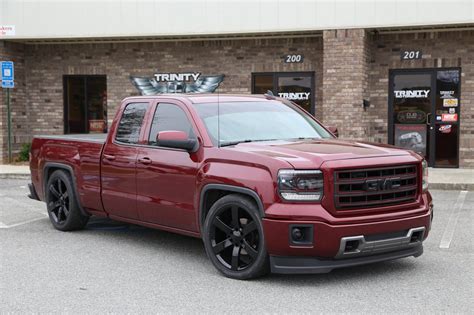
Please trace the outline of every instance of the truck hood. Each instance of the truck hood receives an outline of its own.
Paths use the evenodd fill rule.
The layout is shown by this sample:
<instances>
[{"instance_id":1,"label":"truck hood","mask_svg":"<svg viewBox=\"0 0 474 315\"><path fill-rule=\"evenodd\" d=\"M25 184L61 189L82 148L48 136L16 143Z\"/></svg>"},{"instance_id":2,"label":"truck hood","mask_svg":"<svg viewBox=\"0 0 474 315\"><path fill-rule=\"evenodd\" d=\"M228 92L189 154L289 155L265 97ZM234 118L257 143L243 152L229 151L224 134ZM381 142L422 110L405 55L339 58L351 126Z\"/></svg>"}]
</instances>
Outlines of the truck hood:
<instances>
[{"instance_id":1,"label":"truck hood","mask_svg":"<svg viewBox=\"0 0 474 315\"><path fill-rule=\"evenodd\" d=\"M288 162L295 168L319 168L324 162L329 161L364 158L373 158L390 156L411 155L410 151L395 148L389 145L368 143L364 142L339 140L335 139L321 139L319 140L281 141L270 141L243 143L237 145L233 147L229 147L229 149L271 157Z\"/></svg>"}]
</instances>

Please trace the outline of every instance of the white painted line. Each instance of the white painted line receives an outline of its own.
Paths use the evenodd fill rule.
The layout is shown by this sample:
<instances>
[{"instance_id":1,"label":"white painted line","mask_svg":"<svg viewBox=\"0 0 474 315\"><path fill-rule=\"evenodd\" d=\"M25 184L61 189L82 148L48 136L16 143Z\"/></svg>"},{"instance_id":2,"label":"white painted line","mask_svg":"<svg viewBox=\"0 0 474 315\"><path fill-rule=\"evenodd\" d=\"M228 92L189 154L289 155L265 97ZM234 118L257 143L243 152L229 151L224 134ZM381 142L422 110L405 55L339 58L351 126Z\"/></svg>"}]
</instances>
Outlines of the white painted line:
<instances>
[{"instance_id":1,"label":"white painted line","mask_svg":"<svg viewBox=\"0 0 474 315\"><path fill-rule=\"evenodd\" d=\"M37 218L22 222L11 225L8 226L1 222L0 223L0 229L6 229L19 226L30 223L41 220L46 219L42 217L43 218Z\"/></svg>"},{"instance_id":2,"label":"white painted line","mask_svg":"<svg viewBox=\"0 0 474 315\"><path fill-rule=\"evenodd\" d=\"M468 191L460 191L452 213L447 224L440 243L439 247L443 249L449 249L450 245L453 238L457 223Z\"/></svg>"}]
</instances>

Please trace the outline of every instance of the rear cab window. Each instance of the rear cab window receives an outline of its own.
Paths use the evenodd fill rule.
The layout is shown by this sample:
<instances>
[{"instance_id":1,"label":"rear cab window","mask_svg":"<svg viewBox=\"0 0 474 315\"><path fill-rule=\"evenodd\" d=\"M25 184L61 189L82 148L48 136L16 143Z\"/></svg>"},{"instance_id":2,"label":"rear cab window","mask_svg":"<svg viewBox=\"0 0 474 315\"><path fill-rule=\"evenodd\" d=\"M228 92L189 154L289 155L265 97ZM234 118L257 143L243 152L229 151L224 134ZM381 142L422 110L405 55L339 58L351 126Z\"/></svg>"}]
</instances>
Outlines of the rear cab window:
<instances>
[{"instance_id":1,"label":"rear cab window","mask_svg":"<svg viewBox=\"0 0 474 315\"><path fill-rule=\"evenodd\" d=\"M139 141L140 134L144 119L146 113L149 106L149 103L130 103L125 107L118 125L115 140L121 143L132 144L137 144Z\"/></svg>"}]
</instances>

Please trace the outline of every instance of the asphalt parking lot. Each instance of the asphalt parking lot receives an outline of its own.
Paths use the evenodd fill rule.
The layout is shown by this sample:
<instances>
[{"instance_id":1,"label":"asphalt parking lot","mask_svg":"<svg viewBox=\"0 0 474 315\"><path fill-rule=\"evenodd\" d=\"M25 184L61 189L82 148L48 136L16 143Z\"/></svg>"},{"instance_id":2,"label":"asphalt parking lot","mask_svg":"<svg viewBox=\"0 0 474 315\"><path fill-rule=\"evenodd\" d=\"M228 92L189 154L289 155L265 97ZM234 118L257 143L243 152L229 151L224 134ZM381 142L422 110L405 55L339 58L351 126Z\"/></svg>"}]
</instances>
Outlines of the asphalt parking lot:
<instances>
[{"instance_id":1,"label":"asphalt parking lot","mask_svg":"<svg viewBox=\"0 0 474 315\"><path fill-rule=\"evenodd\" d=\"M273 275L253 281L240 281L223 278L208 261L201 240L101 219L91 220L86 230L66 233L54 230L49 222L44 204L27 198L27 180L0 180L0 313L53 312L85 313L224 313L264 312L269 313L325 312L366 313L426 313L430 312L471 313L474 306L474 192L454 191L432 191L435 203L435 216L431 234L425 244L425 253L420 257L339 270L324 275Z\"/></svg>"}]
</instances>

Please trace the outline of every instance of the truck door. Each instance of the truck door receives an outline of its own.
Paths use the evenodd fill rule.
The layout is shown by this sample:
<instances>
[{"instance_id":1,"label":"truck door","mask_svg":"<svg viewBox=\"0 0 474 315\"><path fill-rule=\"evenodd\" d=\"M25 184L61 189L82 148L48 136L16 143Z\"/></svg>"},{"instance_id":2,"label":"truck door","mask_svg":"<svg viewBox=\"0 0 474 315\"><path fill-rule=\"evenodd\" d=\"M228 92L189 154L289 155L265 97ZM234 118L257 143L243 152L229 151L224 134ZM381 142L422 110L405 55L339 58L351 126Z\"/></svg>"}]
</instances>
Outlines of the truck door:
<instances>
[{"instance_id":1,"label":"truck door","mask_svg":"<svg viewBox=\"0 0 474 315\"><path fill-rule=\"evenodd\" d=\"M141 220L165 226L191 231L198 231L194 206L194 198L196 190L197 162L197 154L188 152L186 150L160 147L156 145L157 134L161 131L185 131L190 139L196 137L195 129L190 118L186 113L187 109L178 102L166 101L155 105L153 119L149 128L147 143L138 149L137 166L137 205Z\"/></svg>"},{"instance_id":2,"label":"truck door","mask_svg":"<svg viewBox=\"0 0 474 315\"><path fill-rule=\"evenodd\" d=\"M136 161L138 150L138 145L144 124L147 111L150 107L148 102L135 102L127 104L122 109L122 114L119 121L116 126L111 128L113 133L107 140L102 156L101 176L102 200L105 210L112 216L116 216L124 218L135 219L139 218L136 202Z\"/></svg>"}]
</instances>

